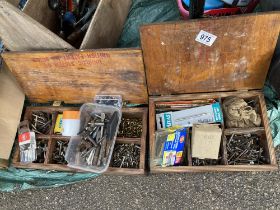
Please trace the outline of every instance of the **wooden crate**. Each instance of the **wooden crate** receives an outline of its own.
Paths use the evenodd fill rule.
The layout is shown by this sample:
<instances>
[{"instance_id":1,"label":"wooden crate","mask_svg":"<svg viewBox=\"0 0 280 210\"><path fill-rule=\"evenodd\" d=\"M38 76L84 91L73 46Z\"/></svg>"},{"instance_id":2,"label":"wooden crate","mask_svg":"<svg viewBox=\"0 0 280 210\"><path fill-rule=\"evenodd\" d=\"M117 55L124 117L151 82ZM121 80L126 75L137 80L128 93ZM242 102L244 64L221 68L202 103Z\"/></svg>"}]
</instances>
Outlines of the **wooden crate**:
<instances>
[{"instance_id":1,"label":"wooden crate","mask_svg":"<svg viewBox=\"0 0 280 210\"><path fill-rule=\"evenodd\" d=\"M83 39L78 42L75 46L76 48L85 49L110 48L115 47L122 32L124 24L131 6L132 0L93 0L91 1L98 4L96 11L92 18L90 25ZM56 33L58 32L59 21L57 15L54 11L50 10L48 6L48 0L28 0L25 7L24 6L23 12L27 14L53 32Z\"/></svg>"},{"instance_id":2,"label":"wooden crate","mask_svg":"<svg viewBox=\"0 0 280 210\"><path fill-rule=\"evenodd\" d=\"M148 98L141 50L137 49L132 49L128 50L95 50L81 51L59 52L11 52L3 54L3 58L8 68L13 74L19 83L29 101L44 103L51 101L59 100L71 104L80 104L86 102L91 102L96 94L121 95L124 101L128 103L147 104ZM48 142L48 150L44 163L39 163L23 164L19 162L19 148L18 146L13 159L13 166L20 168L27 168L64 171L74 171L65 165L52 163L52 156L55 145L58 140L69 141L70 137L64 137L53 133L53 129L57 113L66 110L76 110L80 107L32 107L25 108L24 119L31 119L32 112L41 111L52 113L52 128L50 133L46 135L36 135L38 140ZM124 107L122 110L124 118L135 118L142 119L142 134L140 138L131 138L117 137L116 143L138 144L141 148L140 153L140 161L139 168L135 169L110 167L106 173L111 174L144 174L145 169L147 122L147 107Z\"/></svg>"},{"instance_id":3,"label":"wooden crate","mask_svg":"<svg viewBox=\"0 0 280 210\"><path fill-rule=\"evenodd\" d=\"M279 33L280 13L264 13L247 15L194 20L183 22L165 23L142 26L140 30L144 61L146 69L147 84L150 97L149 102L149 138L150 168L151 173L164 172L195 172L218 171L259 171L274 170L278 168L272 141L263 93L259 91L263 86ZM244 129L229 129L222 124L223 136L221 140L220 153L222 159L218 165L202 166L192 166L192 162L190 140L187 141L187 163L182 166L162 167L153 163L156 153L155 139L156 123L156 104L159 102L202 99L216 99L222 104L224 99L230 96L238 96L245 99L254 99L258 104L262 123L260 127ZM227 138L233 134L249 134L258 134L261 138L261 144L264 149L264 155L267 159L267 163L263 165L229 165L226 146ZM207 46L194 40L202 29L218 37L212 46Z\"/></svg>"},{"instance_id":4,"label":"wooden crate","mask_svg":"<svg viewBox=\"0 0 280 210\"><path fill-rule=\"evenodd\" d=\"M59 22L56 12L49 9L48 4L48 0L28 0L23 10L23 12L12 5L5 1L1 0L0 3L0 35L4 42L7 48L11 48L15 45L19 48L30 44L30 42L34 44L34 50L43 50L46 46L43 44L47 38L50 44L49 49L70 49L75 47L80 49L115 48L122 31L131 5L131 0L92 0L98 4L98 6L87 31L84 37L76 43L74 47L72 46L57 35ZM63 45L63 48L61 46L57 46L54 44Z\"/></svg>"}]
</instances>

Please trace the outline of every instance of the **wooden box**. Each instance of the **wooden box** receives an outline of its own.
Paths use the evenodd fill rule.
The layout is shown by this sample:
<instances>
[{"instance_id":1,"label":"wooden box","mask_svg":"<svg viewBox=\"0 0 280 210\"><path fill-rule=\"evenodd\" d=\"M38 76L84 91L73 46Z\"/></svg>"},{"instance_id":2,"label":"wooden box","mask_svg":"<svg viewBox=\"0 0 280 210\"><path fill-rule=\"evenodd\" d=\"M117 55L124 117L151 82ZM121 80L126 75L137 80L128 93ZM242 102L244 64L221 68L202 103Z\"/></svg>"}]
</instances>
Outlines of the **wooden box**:
<instances>
[{"instance_id":1,"label":"wooden box","mask_svg":"<svg viewBox=\"0 0 280 210\"><path fill-rule=\"evenodd\" d=\"M150 169L151 173L164 172L195 172L218 171L254 171L277 170L277 165L266 109L263 93L259 89L263 87L266 76L279 34L280 13L264 13L259 14L225 17L159 24L148 25L142 26L140 30L143 55L145 65L149 98L149 136ZM256 101L262 122L260 127L241 129L229 129L223 123L221 126L223 131L220 148L221 159L217 165L193 166L191 152L190 140L187 141L186 163L181 166L163 167L153 162L158 155L156 151L155 139L157 103L164 102L203 99L215 99L223 104L224 99L229 96L238 96L246 100L252 99ZM231 165L228 160L226 142L232 134L249 134L258 134L260 143L264 150L264 155L267 160L266 164L260 165ZM196 41L197 34L202 30L210 33L218 37L211 47Z\"/></svg>"},{"instance_id":2,"label":"wooden box","mask_svg":"<svg viewBox=\"0 0 280 210\"><path fill-rule=\"evenodd\" d=\"M83 49L111 48L115 47L122 32L131 4L131 0L120 0L116 1L112 0L92 0L98 4L95 14L93 16L85 36L72 46L57 35L59 23L58 15L48 7L48 0L28 0L22 12L10 4L2 0L0 2L0 35L4 42L5 46L11 49L11 45L19 45L17 46L28 45L28 42L34 42L34 49L39 50L45 49L42 45L42 39L48 39L51 47L53 43L53 49L63 49L55 46L56 42L68 49L74 48Z\"/></svg>"},{"instance_id":3,"label":"wooden box","mask_svg":"<svg viewBox=\"0 0 280 210\"><path fill-rule=\"evenodd\" d=\"M16 139L17 148L13 159L13 166L20 168L27 168L64 171L74 171L63 164L55 164L52 158L54 149L58 141L63 141L68 142L71 137L65 137L53 133L53 129L57 114L65 110L79 110L78 106L71 106L71 104L81 104L87 102L92 102L94 96L98 94L121 95L126 104L147 104L148 98L141 50L135 49L128 50L104 50L100 51L96 50L63 52L16 52L4 53L2 56L8 68L16 78L23 90L29 102L44 104L54 101L61 101L70 105L57 107L43 105L43 106L27 106L22 118L30 120L33 113L40 111L52 114L52 125L49 133L35 135L38 141L46 142L47 148L46 156L43 163L38 163L22 164L19 160L19 147ZM110 167L106 173L113 174L144 174L145 170L146 145L147 123L147 108L143 107L123 107L122 112L123 118L136 118L142 120L142 135L136 138L117 137L116 144L135 144L140 146L140 155L139 168L122 168Z\"/></svg>"}]
</instances>

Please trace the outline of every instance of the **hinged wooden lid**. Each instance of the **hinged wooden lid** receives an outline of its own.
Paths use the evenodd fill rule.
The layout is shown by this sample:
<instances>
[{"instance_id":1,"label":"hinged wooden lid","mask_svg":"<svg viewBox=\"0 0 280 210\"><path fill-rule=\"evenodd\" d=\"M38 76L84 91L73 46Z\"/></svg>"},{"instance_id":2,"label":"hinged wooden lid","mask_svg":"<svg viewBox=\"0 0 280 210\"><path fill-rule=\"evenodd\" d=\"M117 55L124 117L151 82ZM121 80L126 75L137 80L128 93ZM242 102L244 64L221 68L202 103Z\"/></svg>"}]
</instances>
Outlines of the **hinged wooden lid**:
<instances>
[{"instance_id":1,"label":"hinged wooden lid","mask_svg":"<svg viewBox=\"0 0 280 210\"><path fill-rule=\"evenodd\" d=\"M280 21L280 12L266 13L234 16L185 21L181 22L165 23L141 26L141 39L148 86L148 91L150 95L157 95L176 94L201 92L225 91L247 89L259 89L263 87L266 76L275 47L279 33ZM195 41L197 36L201 30L205 31L217 36L216 40L211 47Z\"/></svg>"},{"instance_id":2,"label":"hinged wooden lid","mask_svg":"<svg viewBox=\"0 0 280 210\"><path fill-rule=\"evenodd\" d=\"M122 95L124 101L132 103L147 103L148 97L142 55L141 50L137 49L129 50L97 50L58 52L13 52L3 53L2 56L8 67L20 84L29 100L36 102L44 102L58 100L64 101L68 103L78 103L91 102L96 94Z\"/></svg>"}]
</instances>

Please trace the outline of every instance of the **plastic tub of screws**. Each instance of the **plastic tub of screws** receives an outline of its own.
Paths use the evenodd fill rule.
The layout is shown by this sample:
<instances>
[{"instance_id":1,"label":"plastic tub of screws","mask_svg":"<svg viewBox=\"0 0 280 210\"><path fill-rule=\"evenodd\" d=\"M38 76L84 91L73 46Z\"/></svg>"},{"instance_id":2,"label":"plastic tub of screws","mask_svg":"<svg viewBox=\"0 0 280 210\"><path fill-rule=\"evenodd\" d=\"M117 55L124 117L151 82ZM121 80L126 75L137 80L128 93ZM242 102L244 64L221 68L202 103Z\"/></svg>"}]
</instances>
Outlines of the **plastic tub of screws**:
<instances>
[{"instance_id":1,"label":"plastic tub of screws","mask_svg":"<svg viewBox=\"0 0 280 210\"><path fill-rule=\"evenodd\" d=\"M111 161L112 154L114 147L117 133L121 119L121 113L120 109L114 106L88 103L82 106L80 110L80 130L77 136L71 137L66 153L65 158L68 163L68 166L76 169L88 171L96 173L102 173L106 171Z\"/></svg>"}]
</instances>

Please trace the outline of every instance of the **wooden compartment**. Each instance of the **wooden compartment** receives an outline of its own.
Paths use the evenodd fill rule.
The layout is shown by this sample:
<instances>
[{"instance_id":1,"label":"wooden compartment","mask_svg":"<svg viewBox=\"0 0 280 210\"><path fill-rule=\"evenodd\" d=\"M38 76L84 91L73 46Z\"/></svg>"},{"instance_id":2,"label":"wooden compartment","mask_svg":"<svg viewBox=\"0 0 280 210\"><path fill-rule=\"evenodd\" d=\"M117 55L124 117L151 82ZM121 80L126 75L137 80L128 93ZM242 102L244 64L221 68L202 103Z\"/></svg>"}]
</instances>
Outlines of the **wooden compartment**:
<instances>
[{"instance_id":1,"label":"wooden compartment","mask_svg":"<svg viewBox=\"0 0 280 210\"><path fill-rule=\"evenodd\" d=\"M262 122L260 127L239 129L240 128L227 128L222 124L223 135L220 148L221 160L218 165L192 166L192 156L188 153L188 163L182 166L164 167L154 165L150 163L150 169L151 173L166 172L195 172L218 171L256 171L277 170L277 165L263 93L259 89L263 87L279 33L280 13L267 13L194 20L183 22L162 23L142 26L140 31L147 81L149 97L149 143L150 161L155 157L156 104L160 102L205 99L219 99L221 105L225 97L238 96L246 100L255 99L259 107L257 111L261 118ZM265 150L265 157L270 160L265 164L259 165L228 165L226 146L228 133L254 133L262 131L262 143ZM196 41L197 34L202 30L218 36L211 47ZM187 149L191 150L189 144Z\"/></svg>"},{"instance_id":2,"label":"wooden compartment","mask_svg":"<svg viewBox=\"0 0 280 210\"><path fill-rule=\"evenodd\" d=\"M33 163L25 164L20 162L19 151L19 146L16 140L16 149L15 154L13 158L13 166L19 168L26 168L48 170L71 171L77 171L68 167L67 168L67 163L61 164L57 164L53 159L54 151L57 145L57 141L69 142L71 137L64 136L57 134L53 132L57 114L62 112L66 110L79 110L79 107L27 107L24 116L24 120L28 120L30 121L32 113L41 112L49 113L53 116L52 121L51 129L49 134L44 135L40 134L36 134L36 141L40 142L42 141L47 142L48 148L47 146L46 158L44 162L40 163ZM146 143L147 127L147 108L122 108L122 114L124 118L134 118L141 119L142 123L142 131L141 136L137 138L117 137L116 144L136 144L140 146L140 153L139 168L118 168L110 166L106 174L123 174L127 175L134 174L144 174L145 170Z\"/></svg>"},{"instance_id":3,"label":"wooden compartment","mask_svg":"<svg viewBox=\"0 0 280 210\"><path fill-rule=\"evenodd\" d=\"M257 97L260 102L260 110L262 114L261 116L264 126L265 127L248 128L242 129L238 128L230 129L225 129L225 127L222 123L222 129L224 134L221 140L220 151L221 158L221 162L219 165L199 166L192 166L191 162L192 158L189 152L190 150L190 138L187 143L188 151L187 153L188 157L188 163L184 166L168 167L154 166L150 163L150 169L152 173L163 172L191 172L214 171L245 171L256 170L260 171L271 170L275 170L278 168L275 156L272 139L269 126L269 122L267 118L265 101L261 91L254 91L242 92L237 91L235 92L221 92L202 94L187 94L175 96L168 96L150 97L149 106L149 122L150 140L149 138L150 146L150 160L153 160L154 156L155 146L154 144L155 140L156 123L155 116L155 106L157 102L162 101L166 102L167 101L188 100L186 101L200 99L219 98L233 96L238 96L242 98ZM227 161L226 140L224 135L229 135L233 133L244 133L242 134L250 133L254 133L258 131L262 131L264 135L262 139L263 146L265 149L265 157L271 161L269 163L261 165L240 165L236 166L228 165Z\"/></svg>"},{"instance_id":4,"label":"wooden compartment","mask_svg":"<svg viewBox=\"0 0 280 210\"><path fill-rule=\"evenodd\" d=\"M19 148L17 147L13 160L13 166L20 168L27 168L64 171L74 171L63 164L57 164L52 159L57 141L69 141L70 137L65 137L54 133L53 130L57 114L63 112L63 110L79 110L79 106L72 107L71 104L81 104L87 102L92 102L94 96L100 94L121 95L125 104L147 104L148 95L146 89L145 74L143 64L141 51L137 49L131 49L129 50L104 50L100 51L96 50L84 51L60 52L30 52L4 53L3 58L8 68L13 74L23 89L24 92L30 102L45 103L58 100L62 101L67 105L58 107L50 106L38 106L26 107L24 115L24 119L32 120L32 114L40 111L50 113L52 117L52 125L49 133L37 135L38 139L45 139L48 143L48 148L46 160L42 163L23 164L19 162ZM147 114L147 107L127 107L123 106L122 112L124 118L134 118L141 119L142 123L142 130L141 135L133 138L121 137L117 137L116 143L136 144L140 146L140 159L138 168L123 168L109 167L107 174L144 174L145 170L146 160Z\"/></svg>"}]
</instances>

